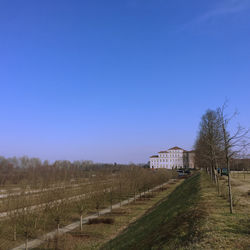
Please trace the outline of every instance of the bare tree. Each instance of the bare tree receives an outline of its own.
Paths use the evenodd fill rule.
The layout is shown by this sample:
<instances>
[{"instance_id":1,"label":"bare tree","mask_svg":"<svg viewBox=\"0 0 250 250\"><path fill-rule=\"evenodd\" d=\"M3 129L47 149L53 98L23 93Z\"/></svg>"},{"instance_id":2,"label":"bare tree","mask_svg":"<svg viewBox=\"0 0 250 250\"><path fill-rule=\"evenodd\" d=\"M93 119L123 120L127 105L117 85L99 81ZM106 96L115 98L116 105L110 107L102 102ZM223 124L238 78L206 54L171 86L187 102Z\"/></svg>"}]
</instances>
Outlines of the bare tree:
<instances>
[{"instance_id":1,"label":"bare tree","mask_svg":"<svg viewBox=\"0 0 250 250\"><path fill-rule=\"evenodd\" d=\"M109 182L109 188L107 189L108 193L107 196L108 194L108 200L110 204L110 212L112 212L113 204L115 197L115 193L117 192L115 192L117 188L116 183L114 179L112 179L110 184Z\"/></svg>"},{"instance_id":2,"label":"bare tree","mask_svg":"<svg viewBox=\"0 0 250 250\"><path fill-rule=\"evenodd\" d=\"M117 179L118 193L118 197L120 205L121 206L122 199L123 195L124 194L126 189L125 188L125 182L124 184L125 177L124 173L120 171L118 174Z\"/></svg>"},{"instance_id":3,"label":"bare tree","mask_svg":"<svg viewBox=\"0 0 250 250\"><path fill-rule=\"evenodd\" d=\"M8 212L9 221L11 224L13 231L13 240L16 240L17 231L22 235L25 237L25 249L27 249L28 245L28 239L33 236L34 236L37 229L37 227L38 209L35 209L35 207L30 205L31 203L32 197L28 195L25 195L25 193L21 193L23 194L18 196L11 195L8 197L8 201L7 201L9 205Z\"/></svg>"},{"instance_id":4,"label":"bare tree","mask_svg":"<svg viewBox=\"0 0 250 250\"><path fill-rule=\"evenodd\" d=\"M64 220L68 217L67 216L69 201L67 197L66 196L66 188L64 187L59 189L58 188L52 189L46 194L49 196L48 199L51 202L46 203L45 211L44 212L51 216L54 221L56 222L57 228L57 233L59 233L60 226L63 221Z\"/></svg>"},{"instance_id":5,"label":"bare tree","mask_svg":"<svg viewBox=\"0 0 250 250\"><path fill-rule=\"evenodd\" d=\"M82 197L84 198L79 198L81 199L77 200L76 204L78 213L80 216L80 229L82 232L83 226L83 214L88 210L89 206L89 201L87 197Z\"/></svg>"},{"instance_id":6,"label":"bare tree","mask_svg":"<svg viewBox=\"0 0 250 250\"><path fill-rule=\"evenodd\" d=\"M80 228L81 232L83 228L83 214L88 211L88 210L90 207L90 200L89 202L90 197L91 197L89 193L90 191L88 187L87 186L83 186L81 187L82 193L79 198L79 199L76 200L76 205L77 211L80 217Z\"/></svg>"},{"instance_id":7,"label":"bare tree","mask_svg":"<svg viewBox=\"0 0 250 250\"><path fill-rule=\"evenodd\" d=\"M229 117L225 115L225 111L226 105L225 103L218 111L220 118L221 125L223 133L223 149L228 175L228 193L229 197L230 213L233 213L233 204L232 191L231 182L230 163L232 159L232 158L250 145L248 141L249 137L248 138L249 129L246 129L239 125L236 129L236 131L234 132L230 132L229 129L229 125L231 121L237 114L236 112L231 116Z\"/></svg>"},{"instance_id":8,"label":"bare tree","mask_svg":"<svg viewBox=\"0 0 250 250\"><path fill-rule=\"evenodd\" d=\"M222 132L218 111L211 110L207 110L205 114L202 117L200 125L200 129L197 140L195 145L196 153L196 160L202 164L206 166L209 171L211 178L216 184L218 180L217 177L218 161L221 155L221 151L222 137L223 139Z\"/></svg>"},{"instance_id":9,"label":"bare tree","mask_svg":"<svg viewBox=\"0 0 250 250\"><path fill-rule=\"evenodd\" d=\"M10 224L12 229L13 237L13 241L16 241L17 239L17 222L19 215L19 209L21 209L23 204L21 201L20 196L16 197L10 194L9 194L7 198L5 199L7 212L7 215L9 219Z\"/></svg>"},{"instance_id":10,"label":"bare tree","mask_svg":"<svg viewBox=\"0 0 250 250\"><path fill-rule=\"evenodd\" d=\"M91 193L90 191L91 200L97 212L98 216L100 215L100 209L103 202L104 194L102 190L100 190L100 186L99 188L98 184L97 182L95 186L92 186Z\"/></svg>"},{"instance_id":11,"label":"bare tree","mask_svg":"<svg viewBox=\"0 0 250 250\"><path fill-rule=\"evenodd\" d=\"M23 234L25 238L25 249L27 250L28 248L28 242L29 238L33 236L36 230L36 219L38 216L38 215L32 207L28 206L27 206L24 204L23 208L18 210L18 213L17 224Z\"/></svg>"}]
</instances>

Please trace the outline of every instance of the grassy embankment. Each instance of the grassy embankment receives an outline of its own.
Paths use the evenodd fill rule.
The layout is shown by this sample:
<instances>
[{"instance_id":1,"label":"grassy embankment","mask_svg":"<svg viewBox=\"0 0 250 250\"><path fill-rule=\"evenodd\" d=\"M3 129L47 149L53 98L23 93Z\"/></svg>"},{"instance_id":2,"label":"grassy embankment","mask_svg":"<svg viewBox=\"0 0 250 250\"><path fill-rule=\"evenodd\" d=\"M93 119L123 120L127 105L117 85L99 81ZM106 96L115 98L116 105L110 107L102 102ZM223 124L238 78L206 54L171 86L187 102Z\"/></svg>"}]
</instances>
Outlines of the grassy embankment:
<instances>
[{"instance_id":1,"label":"grassy embankment","mask_svg":"<svg viewBox=\"0 0 250 250\"><path fill-rule=\"evenodd\" d=\"M160 204L127 228L125 231L116 238L105 245L102 249L162 249L166 248L173 249L177 247L185 246L192 241L196 241L199 236L199 230L197 230L201 221L201 217L204 217L204 211L196 206L201 197L200 188L200 174L197 174L186 180L180 185Z\"/></svg>"},{"instance_id":2,"label":"grassy embankment","mask_svg":"<svg viewBox=\"0 0 250 250\"><path fill-rule=\"evenodd\" d=\"M250 249L250 202L250 190L245 189L246 184L246 180L242 181L233 179L233 188L235 196L235 212L232 216L229 212L228 203L226 199L226 182L224 177L221 181L222 194L218 196L215 186L210 181L208 177L205 173L195 175L188 179L175 189L168 198L144 216L132 224L117 237L104 245L103 249Z\"/></svg>"}]
</instances>

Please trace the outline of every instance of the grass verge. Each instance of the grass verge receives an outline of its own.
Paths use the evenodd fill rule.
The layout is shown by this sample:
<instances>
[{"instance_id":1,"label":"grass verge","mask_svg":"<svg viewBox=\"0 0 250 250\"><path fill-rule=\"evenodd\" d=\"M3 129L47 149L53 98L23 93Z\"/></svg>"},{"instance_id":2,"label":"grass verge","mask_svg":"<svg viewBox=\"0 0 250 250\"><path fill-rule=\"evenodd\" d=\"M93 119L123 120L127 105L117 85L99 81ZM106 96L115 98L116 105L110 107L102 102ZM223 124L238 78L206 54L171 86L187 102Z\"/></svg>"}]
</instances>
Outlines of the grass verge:
<instances>
[{"instance_id":1,"label":"grass verge","mask_svg":"<svg viewBox=\"0 0 250 250\"><path fill-rule=\"evenodd\" d=\"M236 196L238 201L234 207L234 214L230 214L229 210L228 195L226 191L226 195L222 194L218 196L216 188L209 179L207 175L203 174L201 183L202 193L202 202L207 211L207 216L205 222L201 228L203 236L199 243L194 245L192 249L233 249L231 250L240 249L250 249L250 196L247 195L247 191L241 186L245 187L244 179L234 179L238 176L233 176L234 180L232 184L233 195ZM227 190L227 182L222 178L220 181L221 190Z\"/></svg>"},{"instance_id":2,"label":"grass verge","mask_svg":"<svg viewBox=\"0 0 250 250\"><path fill-rule=\"evenodd\" d=\"M148 249L176 249L185 248L189 245L194 243L200 240L200 228L206 214L205 209L202 208L200 203L201 193L200 181L201 177L201 174L197 174L184 181L181 185L180 185L162 202L148 213L132 224L117 237L103 246L102 249Z\"/></svg>"}]
</instances>

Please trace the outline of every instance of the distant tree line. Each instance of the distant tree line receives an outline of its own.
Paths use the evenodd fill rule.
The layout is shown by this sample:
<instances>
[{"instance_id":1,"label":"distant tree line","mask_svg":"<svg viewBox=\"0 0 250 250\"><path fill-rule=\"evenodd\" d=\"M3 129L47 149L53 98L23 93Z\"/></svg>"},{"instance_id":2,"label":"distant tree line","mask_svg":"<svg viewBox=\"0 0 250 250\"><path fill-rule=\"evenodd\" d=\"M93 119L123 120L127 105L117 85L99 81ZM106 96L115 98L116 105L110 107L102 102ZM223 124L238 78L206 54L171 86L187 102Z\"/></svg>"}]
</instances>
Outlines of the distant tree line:
<instances>
[{"instance_id":1,"label":"distant tree line","mask_svg":"<svg viewBox=\"0 0 250 250\"><path fill-rule=\"evenodd\" d=\"M100 170L103 171L118 171L122 167L128 167L128 165L114 164L110 164L94 163L91 161L76 161L72 162L64 160L62 161L55 161L54 163L50 164L47 160L42 162L39 158L32 158L24 157L18 158L14 157L12 158L8 158L0 157L0 186L16 184L30 185L34 186L46 184L51 183L61 182L61 181L65 182L76 181L82 178L88 178L92 171Z\"/></svg>"},{"instance_id":2,"label":"distant tree line","mask_svg":"<svg viewBox=\"0 0 250 250\"><path fill-rule=\"evenodd\" d=\"M250 171L250 156L245 156L248 157L244 159L238 158L236 158L232 159L231 168L231 170L238 171Z\"/></svg>"}]
</instances>

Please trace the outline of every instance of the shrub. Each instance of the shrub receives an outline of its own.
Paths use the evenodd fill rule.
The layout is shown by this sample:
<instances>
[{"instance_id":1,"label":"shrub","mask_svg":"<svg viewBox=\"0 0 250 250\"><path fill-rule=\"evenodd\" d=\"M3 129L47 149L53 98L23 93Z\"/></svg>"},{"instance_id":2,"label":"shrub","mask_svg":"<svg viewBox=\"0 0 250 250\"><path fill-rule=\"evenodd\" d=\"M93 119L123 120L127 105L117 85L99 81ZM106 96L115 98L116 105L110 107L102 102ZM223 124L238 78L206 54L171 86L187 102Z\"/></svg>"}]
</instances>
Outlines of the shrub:
<instances>
[{"instance_id":1,"label":"shrub","mask_svg":"<svg viewBox=\"0 0 250 250\"><path fill-rule=\"evenodd\" d=\"M92 219L89 219L88 222L89 226L91 224L101 224L99 223L108 224L112 224L114 223L114 219L112 218L96 218Z\"/></svg>"}]
</instances>

